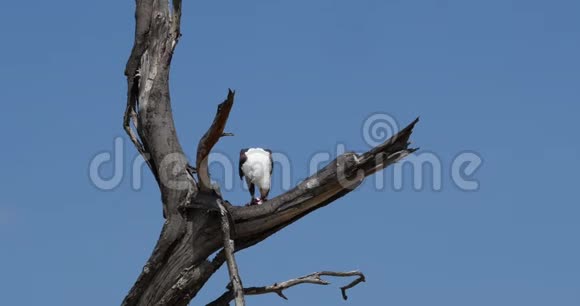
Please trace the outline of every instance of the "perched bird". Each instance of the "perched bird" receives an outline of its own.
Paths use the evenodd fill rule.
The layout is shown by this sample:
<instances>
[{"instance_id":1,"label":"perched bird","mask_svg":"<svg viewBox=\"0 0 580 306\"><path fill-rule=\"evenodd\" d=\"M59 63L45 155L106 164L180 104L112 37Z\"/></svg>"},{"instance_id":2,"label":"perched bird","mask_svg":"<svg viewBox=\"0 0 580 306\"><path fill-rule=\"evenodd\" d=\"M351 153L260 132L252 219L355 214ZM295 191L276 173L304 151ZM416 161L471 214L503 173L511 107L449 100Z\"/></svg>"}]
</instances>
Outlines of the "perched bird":
<instances>
[{"instance_id":1,"label":"perched bird","mask_svg":"<svg viewBox=\"0 0 580 306\"><path fill-rule=\"evenodd\" d=\"M245 175L246 182L248 186L251 197L250 205L262 204L267 198L271 185L271 176L273 168L272 152L268 149L256 148L248 148L240 150L239 169L239 175L241 180ZM259 189L261 197L259 198L255 198L255 187L256 185Z\"/></svg>"}]
</instances>

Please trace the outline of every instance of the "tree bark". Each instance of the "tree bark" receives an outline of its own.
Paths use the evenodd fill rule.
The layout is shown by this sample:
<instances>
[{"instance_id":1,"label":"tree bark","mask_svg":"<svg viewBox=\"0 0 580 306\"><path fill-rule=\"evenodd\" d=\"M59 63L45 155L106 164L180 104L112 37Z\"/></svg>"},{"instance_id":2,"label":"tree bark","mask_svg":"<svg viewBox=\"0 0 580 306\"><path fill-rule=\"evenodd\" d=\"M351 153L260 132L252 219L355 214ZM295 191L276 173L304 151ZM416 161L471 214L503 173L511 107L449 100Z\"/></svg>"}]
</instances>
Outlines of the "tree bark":
<instances>
[{"instance_id":1,"label":"tree bark","mask_svg":"<svg viewBox=\"0 0 580 306\"><path fill-rule=\"evenodd\" d=\"M144 157L159 186L165 221L158 241L142 272L122 303L126 306L139 305L187 305L196 295L210 277L227 260L221 228L219 203L223 202L229 213L229 220L236 251L252 246L313 211L329 204L348 193L360 185L364 178L412 153L415 149L408 148L409 139L416 120L384 143L361 155L345 153L291 190L259 205L247 207L233 206L222 198L218 186L211 186L207 164L207 157L221 136L227 135L223 132L234 101L234 93L230 91L225 101L219 105L214 122L199 143L197 155L196 168L190 167L176 134L170 101L169 84L169 75L172 56L180 36L181 1L173 0L170 6L166 0L136 0L136 20L134 44L125 69L127 80L127 106L123 122L124 129L140 154ZM197 181L189 169L195 169L198 175ZM209 258L215 251L219 251L215 258Z\"/></svg>"}]
</instances>

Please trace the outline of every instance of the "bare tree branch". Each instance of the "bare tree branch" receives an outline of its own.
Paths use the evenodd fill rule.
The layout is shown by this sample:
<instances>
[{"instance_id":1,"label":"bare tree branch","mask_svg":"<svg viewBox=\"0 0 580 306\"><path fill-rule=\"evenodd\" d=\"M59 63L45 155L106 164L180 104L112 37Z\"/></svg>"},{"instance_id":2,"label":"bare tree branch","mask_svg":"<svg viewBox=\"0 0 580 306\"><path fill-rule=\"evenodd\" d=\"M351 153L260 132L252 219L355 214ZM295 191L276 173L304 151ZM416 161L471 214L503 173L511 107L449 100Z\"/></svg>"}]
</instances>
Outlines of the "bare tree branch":
<instances>
[{"instance_id":1,"label":"bare tree branch","mask_svg":"<svg viewBox=\"0 0 580 306\"><path fill-rule=\"evenodd\" d=\"M358 278L357 278L350 283L340 288L343 299L347 301L348 297L346 294L346 291L351 288L352 288L362 282L366 281L365 277L363 273L358 271L342 272L322 271L324 272L319 272L319 275L324 276L345 277L354 276L358 276Z\"/></svg>"},{"instance_id":2,"label":"bare tree branch","mask_svg":"<svg viewBox=\"0 0 580 306\"><path fill-rule=\"evenodd\" d=\"M229 213L226 209L221 203L221 201L218 201L221 217L221 223L225 256L226 256L228 269L232 286L233 294L235 301L236 306L243 306L245 305L243 288L241 278L239 274L239 270L235 259L234 252L234 242L230 235L230 218L227 217Z\"/></svg>"},{"instance_id":3,"label":"bare tree branch","mask_svg":"<svg viewBox=\"0 0 580 306\"><path fill-rule=\"evenodd\" d=\"M365 277L363 273L358 271L343 272L321 271L297 278L274 284L269 286L244 288L243 290L245 295L258 295L271 293L275 293L282 298L288 300L288 298L284 295L283 291L291 287L301 284L306 284L329 285L330 283L322 279L321 276L347 277L358 276L354 281L340 288L343 299L347 300L346 290L350 289L360 283L365 281ZM234 294L231 288L227 288L230 289L212 302L205 306L225 306L229 305L229 302L233 300Z\"/></svg>"},{"instance_id":4,"label":"bare tree branch","mask_svg":"<svg viewBox=\"0 0 580 306\"><path fill-rule=\"evenodd\" d=\"M230 209L232 216L235 221L238 245L244 245L243 241L249 246L261 241L279 230L299 219L303 216L332 202L353 190L361 184L365 177L398 161L416 150L412 148L408 148L410 136L418 118L402 130L380 145L360 155L353 153L345 153L332 161L325 167L300 183L294 188L260 205L249 206L245 207L235 206Z\"/></svg>"},{"instance_id":5,"label":"bare tree branch","mask_svg":"<svg viewBox=\"0 0 580 306\"><path fill-rule=\"evenodd\" d=\"M200 140L197 148L196 167L201 191L207 192L211 190L211 181L208 166L208 158L212 148L222 136L228 136L233 134L224 134L225 126L230 112L233 105L235 92L229 89L227 99L219 105L217 111L216 115L212 124L208 130Z\"/></svg>"}]
</instances>

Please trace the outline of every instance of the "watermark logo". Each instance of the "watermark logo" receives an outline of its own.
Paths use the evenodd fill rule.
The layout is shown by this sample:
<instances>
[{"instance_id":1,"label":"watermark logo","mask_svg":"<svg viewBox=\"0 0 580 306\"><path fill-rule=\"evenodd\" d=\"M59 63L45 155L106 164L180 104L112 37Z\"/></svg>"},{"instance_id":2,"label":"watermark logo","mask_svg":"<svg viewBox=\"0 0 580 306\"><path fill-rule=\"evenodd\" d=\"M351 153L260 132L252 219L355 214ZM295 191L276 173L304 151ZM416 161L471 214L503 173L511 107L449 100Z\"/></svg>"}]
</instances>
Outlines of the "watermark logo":
<instances>
[{"instance_id":1,"label":"watermark logo","mask_svg":"<svg viewBox=\"0 0 580 306\"><path fill-rule=\"evenodd\" d=\"M377 146L383 143L389 139L399 131L398 125L396 120L391 116L385 113L375 113L370 116L363 122L362 129L362 134L364 142L371 147Z\"/></svg>"},{"instance_id":2,"label":"watermark logo","mask_svg":"<svg viewBox=\"0 0 580 306\"><path fill-rule=\"evenodd\" d=\"M419 150L408 155L390 167L366 178L372 181L372 186L377 190L389 189L399 191L409 187L417 191L428 189L439 191L450 184L462 191L476 191L481 187L476 175L483 163L483 158L474 151L466 150L459 152L448 162L444 162L442 158L434 152ZM365 119L361 126L362 139L368 147L358 150L347 150L346 144L338 143L332 149L313 153L308 161L293 161L287 153L275 151L271 154L274 162L274 177L278 180L274 183L286 192L299 183L301 179L294 176L293 170L298 166L306 167L307 177L311 176L339 156L349 152L361 154L388 141L399 131L399 125L393 116L385 113L374 113ZM143 171L148 171L145 160L136 152L125 149L125 137L115 137L112 150L100 152L90 159L88 168L90 182L99 190L113 190L129 177L132 189L139 190L143 187ZM222 191L231 191L237 188L235 183L239 181L238 170L238 155L213 152L209 156L209 164L213 171L221 171L219 183ZM169 181L168 188L179 189L188 188L189 184L186 177L174 177L176 173L180 173L187 165L187 157L177 153L168 155L159 165L158 174ZM337 171L339 181L347 187L357 184L364 178L364 174L359 172L347 178L343 173ZM375 161L379 163L390 157L380 153ZM112 168L112 174L104 176L102 169L106 167ZM126 160L130 160L130 167L126 167ZM127 156L127 151L133 152L131 156ZM246 184L241 184L243 189L247 189Z\"/></svg>"}]
</instances>

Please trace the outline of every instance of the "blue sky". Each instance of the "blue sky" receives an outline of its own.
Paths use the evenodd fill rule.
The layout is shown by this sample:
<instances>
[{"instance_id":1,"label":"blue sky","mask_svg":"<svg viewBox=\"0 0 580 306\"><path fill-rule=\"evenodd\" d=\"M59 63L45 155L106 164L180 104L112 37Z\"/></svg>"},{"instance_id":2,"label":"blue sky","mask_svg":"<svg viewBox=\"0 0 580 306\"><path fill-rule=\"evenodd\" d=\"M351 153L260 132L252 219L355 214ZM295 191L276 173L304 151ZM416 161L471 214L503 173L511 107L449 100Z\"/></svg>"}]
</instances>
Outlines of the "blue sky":
<instances>
[{"instance_id":1,"label":"blue sky","mask_svg":"<svg viewBox=\"0 0 580 306\"><path fill-rule=\"evenodd\" d=\"M442 166L442 188L412 188L412 171L406 169L403 190L375 190L373 178L355 192L312 214L258 245L237 255L245 285L264 285L321 270L363 270L368 281L351 290L348 303L341 300L338 287L347 281L334 278L332 287L300 286L287 291L287 303L276 296L248 297L249 305L529 305L578 305L580 301L580 264L578 186L580 145L575 122L580 114L580 26L578 1L376 1L268 1L184 1L183 35L174 58L171 81L174 116L181 142L190 157L229 87L237 90L237 99L227 129L237 136L221 140L215 150L236 160L240 147L265 146L289 156L296 182L307 174L309 159L317 152L334 152L339 143L356 152L368 149L360 131L365 119L374 113L388 113L402 126L420 115L421 120L412 139L415 145L439 158ZM137 154L126 140L122 166L126 173L119 186L109 191L98 190L89 179L89 163L96 154L112 151L115 137L126 138L121 127L126 92L123 68L132 44L134 1L4 1L0 3L2 116L3 166L0 179L0 303L6 305L96 305L119 305L149 256L163 222L159 192L150 174L145 172L140 190L131 189L130 163ZM472 177L481 183L478 191L463 191L452 183L450 171L454 158L465 151L477 153L484 162ZM222 293L228 273L222 268L207 285L193 305L203 305ZM232 203L242 204L248 197L237 179L235 188L223 193ZM102 167L103 176L112 175L112 163ZM216 179L223 179L218 167L213 167ZM282 192L274 180L273 196Z\"/></svg>"}]
</instances>

